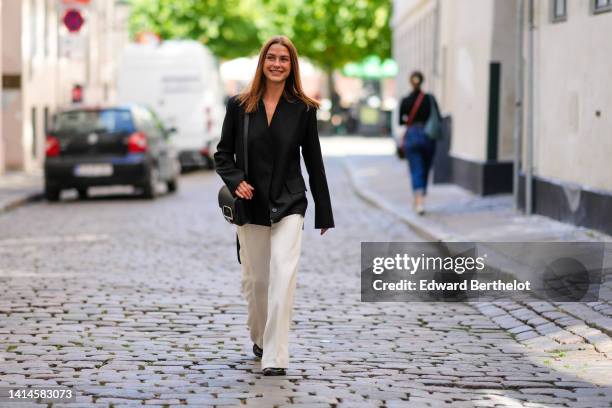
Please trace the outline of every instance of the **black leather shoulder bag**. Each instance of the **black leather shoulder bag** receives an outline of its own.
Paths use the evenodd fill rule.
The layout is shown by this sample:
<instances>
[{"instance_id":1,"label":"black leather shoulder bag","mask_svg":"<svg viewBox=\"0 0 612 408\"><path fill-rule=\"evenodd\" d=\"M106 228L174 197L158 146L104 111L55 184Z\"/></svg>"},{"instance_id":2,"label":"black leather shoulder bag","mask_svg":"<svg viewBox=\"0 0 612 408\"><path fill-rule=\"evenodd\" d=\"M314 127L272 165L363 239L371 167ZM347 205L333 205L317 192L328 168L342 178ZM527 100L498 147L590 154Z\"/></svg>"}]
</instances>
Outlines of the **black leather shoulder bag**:
<instances>
[{"instance_id":1,"label":"black leather shoulder bag","mask_svg":"<svg viewBox=\"0 0 612 408\"><path fill-rule=\"evenodd\" d=\"M248 201L234 195L225 184L219 191L218 196L218 203L224 217L229 223L241 226L248 223L250 220ZM245 112L244 121L243 142L244 140L244 169L245 175L248 181L248 149L247 151L248 140L249 114Z\"/></svg>"}]
</instances>

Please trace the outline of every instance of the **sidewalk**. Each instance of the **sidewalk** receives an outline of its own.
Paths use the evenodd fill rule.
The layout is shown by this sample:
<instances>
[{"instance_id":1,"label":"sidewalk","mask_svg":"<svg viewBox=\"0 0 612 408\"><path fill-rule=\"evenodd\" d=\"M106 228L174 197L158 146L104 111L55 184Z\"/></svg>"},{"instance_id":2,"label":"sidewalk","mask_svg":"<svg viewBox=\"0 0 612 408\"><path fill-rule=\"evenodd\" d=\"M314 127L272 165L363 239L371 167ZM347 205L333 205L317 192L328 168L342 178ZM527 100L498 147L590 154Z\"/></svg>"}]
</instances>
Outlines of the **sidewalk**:
<instances>
[{"instance_id":1,"label":"sidewalk","mask_svg":"<svg viewBox=\"0 0 612 408\"><path fill-rule=\"evenodd\" d=\"M345 156L344 164L356 194L373 205L392 213L408 224L428 241L496 242L509 241L523 242L538 241L601 241L612 242L612 237L595 231L559 222L543 216L526 216L513 210L512 194L481 197L452 184L432 185L428 188L425 216L419 216L412 211L412 195L406 162L391 155L373 156ZM520 342L534 349L564 353L569 350L594 350L605 360L612 358L612 306L609 301L587 303L531 302L474 302L473 306L511 333ZM600 299L612 300L612 276L608 272L600 289Z\"/></svg>"},{"instance_id":2,"label":"sidewalk","mask_svg":"<svg viewBox=\"0 0 612 408\"><path fill-rule=\"evenodd\" d=\"M435 184L429 186L426 202L426 216L417 216L412 209L412 195L406 162L393 156L353 156L345 159L345 165L355 186L363 198L378 206L382 207L403 219L429 239L435 241L448 240L475 241L607 241L612 242L612 237L596 231L559 222L546 217L536 215L529 217L513 210L513 196L508 194L481 197L453 184Z\"/></svg>"},{"instance_id":3,"label":"sidewalk","mask_svg":"<svg viewBox=\"0 0 612 408\"><path fill-rule=\"evenodd\" d=\"M43 194L43 176L41 171L32 173L16 172L8 172L0 175L0 213L13 209L27 202L42 198Z\"/></svg>"}]
</instances>

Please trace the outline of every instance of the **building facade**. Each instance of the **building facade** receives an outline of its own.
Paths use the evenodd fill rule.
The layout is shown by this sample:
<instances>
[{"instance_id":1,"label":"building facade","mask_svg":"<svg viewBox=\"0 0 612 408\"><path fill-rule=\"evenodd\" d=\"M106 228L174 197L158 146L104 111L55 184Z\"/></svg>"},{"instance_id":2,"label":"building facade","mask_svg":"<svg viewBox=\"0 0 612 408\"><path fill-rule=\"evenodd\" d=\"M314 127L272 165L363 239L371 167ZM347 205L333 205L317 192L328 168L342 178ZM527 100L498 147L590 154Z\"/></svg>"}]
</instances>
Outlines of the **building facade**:
<instances>
[{"instance_id":1,"label":"building facade","mask_svg":"<svg viewBox=\"0 0 612 408\"><path fill-rule=\"evenodd\" d=\"M533 171L532 204L534 212L579 225L612 233L612 115L612 83L610 79L612 70L612 1L608 0L552 0L535 2L533 13L534 26L533 35L534 44L533 79L534 96L532 114L527 104L523 116L533 115Z\"/></svg>"},{"instance_id":2,"label":"building facade","mask_svg":"<svg viewBox=\"0 0 612 408\"><path fill-rule=\"evenodd\" d=\"M399 0L394 3L395 16L393 20L394 54L399 66L400 95L408 92L408 75L414 70L421 70L426 76L425 89L435 94L444 112L452 117L452 141L449 152L450 180L479 194L490 194L508 191L512 188L512 161L513 147L516 58L516 20L514 3L501 0L473 0L469 2L459 2L451 0Z\"/></svg>"},{"instance_id":3,"label":"building facade","mask_svg":"<svg viewBox=\"0 0 612 408\"><path fill-rule=\"evenodd\" d=\"M45 132L55 111L73 104L74 90L79 85L82 90L82 103L92 104L112 102L115 91L115 74L119 53L127 39L127 24L128 10L124 2L104 0L13 0L3 1L2 24L2 138L4 142L4 169L28 171L42 167L45 153ZM70 32L63 20L69 10L75 10L82 16L84 23L78 31Z\"/></svg>"},{"instance_id":4,"label":"building facade","mask_svg":"<svg viewBox=\"0 0 612 408\"><path fill-rule=\"evenodd\" d=\"M612 207L612 166L607 159L612 153L612 82L607 81L612 64L612 43L604 39L612 37L612 0L523 0L523 14L519 15L518 1L490 0L473 0L466 2L451 0L395 0L392 20L394 55L399 65L398 88L401 95L407 92L407 77L412 70L422 70L428 78L425 89L435 93L445 114L452 118L452 137L449 151L450 181L481 195L509 192L513 189L513 159L518 145L521 158L521 181L526 171L527 156L531 151L533 180L531 201L534 213L612 233L612 211L603 211ZM522 124L517 132L517 88L523 90L521 109ZM524 183L520 183L520 198L524 206ZM533 55L528 52L530 35L533 39ZM528 103L529 90L533 89L533 104ZM515 132L521 135L520 144L515 144ZM524 52L522 62L517 58L520 50ZM518 22L521 17L524 22L520 31ZM517 72L524 72L520 84Z\"/></svg>"},{"instance_id":5,"label":"building facade","mask_svg":"<svg viewBox=\"0 0 612 408\"><path fill-rule=\"evenodd\" d=\"M0 76L0 174L4 173L5 165L5 155L4 138L2 132L2 120L3 110L2 108L3 104L2 89L3 87L1 83L2 79L1 75ZM3 55L2 51L2 31L0 28L0 55ZM2 11L3 3L4 2L0 1L0 23L2 20ZM2 74L2 59L0 56L0 74Z\"/></svg>"}]
</instances>

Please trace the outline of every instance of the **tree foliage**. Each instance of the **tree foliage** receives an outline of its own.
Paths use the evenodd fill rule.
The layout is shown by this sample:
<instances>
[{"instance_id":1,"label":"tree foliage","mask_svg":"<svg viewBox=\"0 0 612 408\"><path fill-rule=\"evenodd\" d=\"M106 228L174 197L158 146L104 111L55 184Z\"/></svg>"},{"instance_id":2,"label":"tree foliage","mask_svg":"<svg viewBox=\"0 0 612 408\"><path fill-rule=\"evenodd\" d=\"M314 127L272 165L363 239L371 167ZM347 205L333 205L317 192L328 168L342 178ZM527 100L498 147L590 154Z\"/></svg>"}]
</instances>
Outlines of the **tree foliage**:
<instances>
[{"instance_id":1,"label":"tree foliage","mask_svg":"<svg viewBox=\"0 0 612 408\"><path fill-rule=\"evenodd\" d=\"M134 34L140 31L151 31L157 33L163 39L191 39L199 41L206 45L216 56L223 58L235 58L252 54L260 45L260 31L256 23L257 17L252 11L258 0L132 0L132 13L130 23L130 32Z\"/></svg>"},{"instance_id":2,"label":"tree foliage","mask_svg":"<svg viewBox=\"0 0 612 408\"><path fill-rule=\"evenodd\" d=\"M382 58L390 57L390 0L132 0L132 17L129 25L132 34L139 31L153 31L165 39L175 38L194 39L202 42L219 58L232 58L251 55L257 52L268 37L275 34L283 34L292 39L300 53L328 72L341 67L348 62L361 60L368 55L377 55Z\"/></svg>"},{"instance_id":3,"label":"tree foliage","mask_svg":"<svg viewBox=\"0 0 612 408\"><path fill-rule=\"evenodd\" d=\"M340 68L349 62L359 61L369 55L377 55L382 58L388 58L390 54L390 45L391 35L389 25L390 5L388 0L303 0L303 4L297 11L293 26L293 40L301 54L314 61L328 72L336 68Z\"/></svg>"}]
</instances>

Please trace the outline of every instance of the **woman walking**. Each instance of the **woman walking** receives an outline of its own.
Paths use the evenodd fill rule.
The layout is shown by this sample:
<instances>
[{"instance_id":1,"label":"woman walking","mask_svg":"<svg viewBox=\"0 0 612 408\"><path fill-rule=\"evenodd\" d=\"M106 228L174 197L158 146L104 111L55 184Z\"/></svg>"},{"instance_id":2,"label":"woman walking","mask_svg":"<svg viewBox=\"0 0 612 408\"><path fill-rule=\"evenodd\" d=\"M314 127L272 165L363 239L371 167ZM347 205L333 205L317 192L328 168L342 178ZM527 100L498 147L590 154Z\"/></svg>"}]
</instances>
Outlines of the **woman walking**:
<instances>
[{"instance_id":1,"label":"woman walking","mask_svg":"<svg viewBox=\"0 0 612 408\"><path fill-rule=\"evenodd\" d=\"M248 325L255 355L261 358L263 375L285 375L289 359L288 342L305 211L307 207L306 188L300 165L300 146L309 178L309 184L315 204L315 227L322 235L334 225L331 203L317 130L316 110L320 104L304 94L301 84L296 48L286 36L274 36L261 49L255 74L249 89L240 95L230 98L222 129L222 135L215 154L216 170L230 190L237 196L248 200L250 212L250 223L237 227L242 269L242 291L248 303ZM248 181L245 175L243 133L245 115L249 115L247 143Z\"/></svg>"},{"instance_id":2,"label":"woman walking","mask_svg":"<svg viewBox=\"0 0 612 408\"><path fill-rule=\"evenodd\" d=\"M424 93L421 89L424 79L423 73L416 71L410 75L410 81L413 91L400 102L399 124L407 126L401 145L408 161L414 198L413 209L420 215L424 214L424 200L427 190L428 179L436 147L436 141L428 136L425 131L425 125L431 114L439 115L438 105L433 95Z\"/></svg>"}]
</instances>

